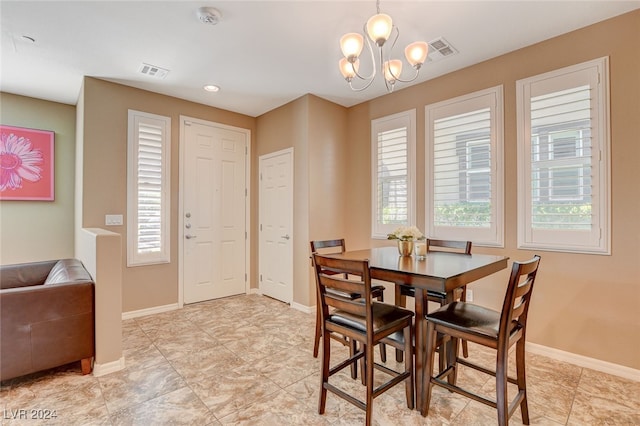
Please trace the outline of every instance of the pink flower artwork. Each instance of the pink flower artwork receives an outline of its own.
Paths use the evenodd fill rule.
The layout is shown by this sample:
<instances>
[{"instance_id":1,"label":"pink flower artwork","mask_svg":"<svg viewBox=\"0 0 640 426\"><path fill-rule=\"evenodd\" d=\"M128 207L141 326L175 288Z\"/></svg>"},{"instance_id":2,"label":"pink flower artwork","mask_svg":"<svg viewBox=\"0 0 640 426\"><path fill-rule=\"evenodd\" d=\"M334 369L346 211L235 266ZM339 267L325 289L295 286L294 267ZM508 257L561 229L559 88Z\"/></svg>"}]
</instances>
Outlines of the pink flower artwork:
<instances>
[{"instance_id":1,"label":"pink flower artwork","mask_svg":"<svg viewBox=\"0 0 640 426\"><path fill-rule=\"evenodd\" d=\"M54 136L53 132L6 126L0 126L0 200L53 200L53 142Z\"/></svg>"}]
</instances>

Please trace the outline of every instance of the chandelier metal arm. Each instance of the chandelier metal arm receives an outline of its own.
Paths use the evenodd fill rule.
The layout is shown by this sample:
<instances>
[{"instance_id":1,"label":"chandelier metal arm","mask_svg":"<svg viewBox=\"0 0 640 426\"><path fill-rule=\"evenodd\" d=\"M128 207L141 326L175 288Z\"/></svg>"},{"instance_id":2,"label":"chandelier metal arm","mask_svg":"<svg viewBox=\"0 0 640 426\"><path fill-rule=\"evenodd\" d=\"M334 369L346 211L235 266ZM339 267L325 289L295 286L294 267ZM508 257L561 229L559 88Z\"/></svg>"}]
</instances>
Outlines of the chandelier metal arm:
<instances>
[{"instance_id":1,"label":"chandelier metal arm","mask_svg":"<svg viewBox=\"0 0 640 426\"><path fill-rule=\"evenodd\" d=\"M407 83L416 80L419 74L419 67L415 68L416 74L411 78L406 80L401 78L400 79L400 75L396 76L391 68L389 69L389 73L394 79L394 83L396 82ZM390 58L394 48L399 37L399 29L394 24L393 28L395 31L395 36L391 45L389 49L389 56ZM391 92L393 89L393 84L391 84ZM389 88L389 84L387 81L387 88ZM382 58L381 61L382 63Z\"/></svg>"},{"instance_id":2,"label":"chandelier metal arm","mask_svg":"<svg viewBox=\"0 0 640 426\"><path fill-rule=\"evenodd\" d=\"M355 76L362 80L367 82L363 87L359 88L353 87L352 80L348 80L349 87L354 91L358 92L366 89L371 86L371 85L375 79L376 73L375 60L375 56L372 45L371 41L367 37L367 45L370 52L372 64L373 64L371 75L367 77L360 75L355 67L354 63L350 63Z\"/></svg>"}]
</instances>

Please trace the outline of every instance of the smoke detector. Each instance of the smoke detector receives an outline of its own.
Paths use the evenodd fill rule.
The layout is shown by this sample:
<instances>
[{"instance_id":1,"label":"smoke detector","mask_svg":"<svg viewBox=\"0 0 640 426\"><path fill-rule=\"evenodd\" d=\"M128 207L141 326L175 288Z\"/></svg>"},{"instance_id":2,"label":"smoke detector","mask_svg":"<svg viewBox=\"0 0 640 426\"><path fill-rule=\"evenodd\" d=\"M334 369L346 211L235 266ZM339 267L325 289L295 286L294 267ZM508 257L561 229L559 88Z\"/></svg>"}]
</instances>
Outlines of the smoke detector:
<instances>
[{"instance_id":1,"label":"smoke detector","mask_svg":"<svg viewBox=\"0 0 640 426\"><path fill-rule=\"evenodd\" d=\"M203 23L211 25L216 25L220 21L222 16L221 12L217 9L212 7L200 7L197 13L199 20Z\"/></svg>"}]
</instances>

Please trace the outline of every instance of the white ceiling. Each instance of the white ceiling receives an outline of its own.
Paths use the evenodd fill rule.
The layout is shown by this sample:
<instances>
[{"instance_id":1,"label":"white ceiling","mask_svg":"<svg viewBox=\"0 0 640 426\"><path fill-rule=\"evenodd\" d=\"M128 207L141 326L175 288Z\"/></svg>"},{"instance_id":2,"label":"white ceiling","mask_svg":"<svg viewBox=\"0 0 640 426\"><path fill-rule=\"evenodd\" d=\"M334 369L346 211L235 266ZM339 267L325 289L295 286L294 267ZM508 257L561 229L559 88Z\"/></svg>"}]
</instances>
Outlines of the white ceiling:
<instances>
[{"instance_id":1,"label":"white ceiling","mask_svg":"<svg viewBox=\"0 0 640 426\"><path fill-rule=\"evenodd\" d=\"M256 117L309 92L347 107L385 94L384 84L379 80L365 92L352 92L338 72L337 63L341 56L338 42L343 33L360 31L364 23L376 10L375 1L135 1L1 1L0 5L1 27L0 91L76 105L83 76L92 76ZM442 36L459 51L458 55L426 64L415 84L590 24L639 8L640 1L414 1L382 0L381 11L390 14L400 31L396 56L402 56L403 46L414 40L430 41ZM214 6L222 12L222 21L215 26L202 24L196 16L200 6ZM142 62L170 69L165 79L156 79L137 73ZM207 83L220 85L219 93L205 92L202 88ZM32 37L36 42L27 41L23 36Z\"/></svg>"}]
</instances>

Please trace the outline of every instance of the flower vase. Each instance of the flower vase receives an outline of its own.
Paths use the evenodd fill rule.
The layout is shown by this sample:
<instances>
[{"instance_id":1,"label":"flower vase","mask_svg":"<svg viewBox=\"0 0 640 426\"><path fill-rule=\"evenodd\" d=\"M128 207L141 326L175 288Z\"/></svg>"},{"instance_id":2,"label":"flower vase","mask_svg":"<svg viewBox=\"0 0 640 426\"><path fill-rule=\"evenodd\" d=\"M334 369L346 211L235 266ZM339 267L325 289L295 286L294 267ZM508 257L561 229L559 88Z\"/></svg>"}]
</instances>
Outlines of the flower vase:
<instances>
[{"instance_id":1,"label":"flower vase","mask_svg":"<svg viewBox=\"0 0 640 426\"><path fill-rule=\"evenodd\" d=\"M409 241L399 240L398 243L398 248L400 256L409 256L412 254L413 248L413 241Z\"/></svg>"}]
</instances>

